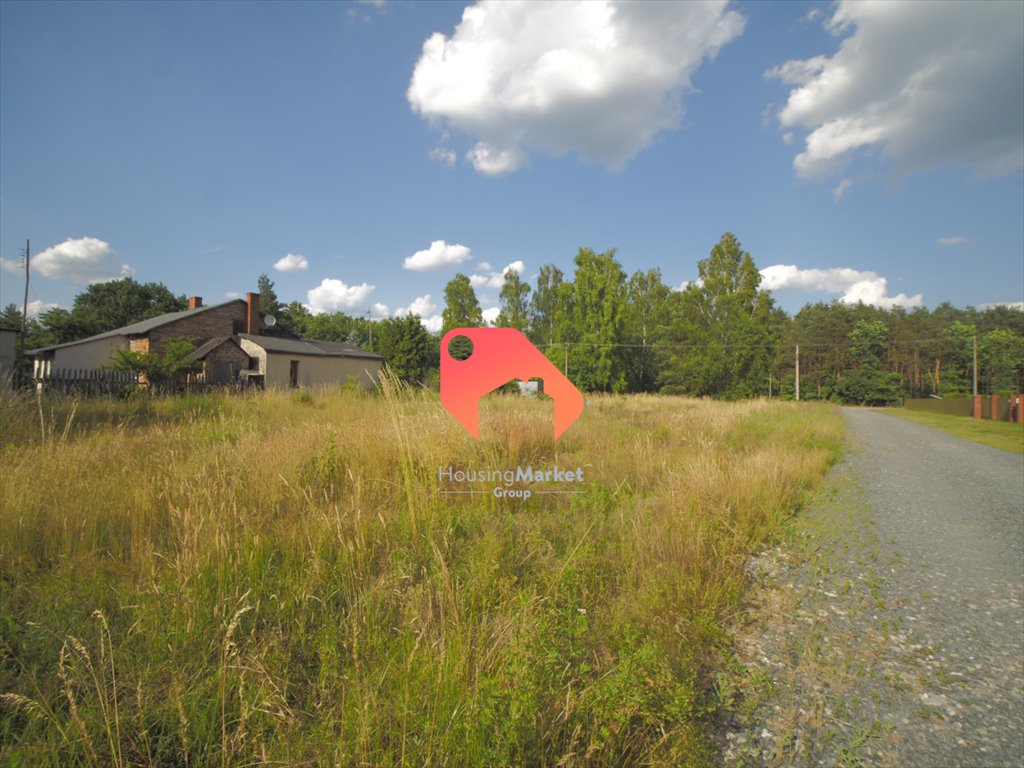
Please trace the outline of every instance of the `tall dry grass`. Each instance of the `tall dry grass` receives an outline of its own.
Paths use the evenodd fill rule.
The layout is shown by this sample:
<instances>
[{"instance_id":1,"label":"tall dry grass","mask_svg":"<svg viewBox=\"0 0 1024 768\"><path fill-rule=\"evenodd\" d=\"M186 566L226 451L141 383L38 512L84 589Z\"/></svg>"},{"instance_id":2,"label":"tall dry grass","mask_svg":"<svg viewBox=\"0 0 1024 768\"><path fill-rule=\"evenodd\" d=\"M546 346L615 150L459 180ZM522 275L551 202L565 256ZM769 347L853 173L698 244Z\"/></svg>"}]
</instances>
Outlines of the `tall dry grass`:
<instances>
[{"instance_id":1,"label":"tall dry grass","mask_svg":"<svg viewBox=\"0 0 1024 768\"><path fill-rule=\"evenodd\" d=\"M743 591L742 563L799 504L839 452L840 418L829 408L762 402L728 404L663 397L593 397L579 422L553 445L551 402L492 396L483 402L481 442L471 440L431 394L390 384L383 396L349 391L76 403L8 397L0 407L0 580L1 762L14 765L375 765L697 765L713 760L702 729L717 703L712 682L725 638L722 630ZM585 468L581 494L535 496L527 501L439 493L438 466Z\"/></svg>"}]
</instances>

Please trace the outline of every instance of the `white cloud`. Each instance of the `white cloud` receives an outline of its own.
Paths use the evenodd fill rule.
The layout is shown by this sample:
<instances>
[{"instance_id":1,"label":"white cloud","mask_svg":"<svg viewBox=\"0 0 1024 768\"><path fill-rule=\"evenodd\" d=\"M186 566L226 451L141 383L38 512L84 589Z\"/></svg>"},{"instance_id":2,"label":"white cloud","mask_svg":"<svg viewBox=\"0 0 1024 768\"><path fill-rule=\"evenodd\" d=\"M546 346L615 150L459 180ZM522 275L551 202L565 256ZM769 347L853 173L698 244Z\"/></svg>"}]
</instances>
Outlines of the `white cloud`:
<instances>
[{"instance_id":1,"label":"white cloud","mask_svg":"<svg viewBox=\"0 0 1024 768\"><path fill-rule=\"evenodd\" d=\"M386 317L390 315L390 311L387 305L378 302L372 305L372 314L379 317L381 316Z\"/></svg>"},{"instance_id":2,"label":"white cloud","mask_svg":"<svg viewBox=\"0 0 1024 768\"><path fill-rule=\"evenodd\" d=\"M428 249L418 251L411 256L406 258L403 263L403 268L415 271L424 271L440 269L446 267L457 266L469 259L471 255L470 248L460 244L449 244L442 240L434 240Z\"/></svg>"},{"instance_id":3,"label":"white cloud","mask_svg":"<svg viewBox=\"0 0 1024 768\"><path fill-rule=\"evenodd\" d=\"M787 290L817 291L840 294L840 301L853 304L860 302L878 307L887 308L898 306L909 308L920 306L923 300L922 293L910 297L903 293L890 297L887 292L887 278L870 271L861 271L849 268L811 269L800 269L794 265L778 264L761 270L762 280L761 287L769 291Z\"/></svg>"},{"instance_id":4,"label":"white cloud","mask_svg":"<svg viewBox=\"0 0 1024 768\"><path fill-rule=\"evenodd\" d=\"M467 151L466 158L479 173L495 176L517 170L525 164L527 157L525 152L515 146L503 148L494 146L486 142L479 142Z\"/></svg>"},{"instance_id":5,"label":"white cloud","mask_svg":"<svg viewBox=\"0 0 1024 768\"><path fill-rule=\"evenodd\" d=\"M226 299L231 300L241 298L241 293L234 291L228 291L224 294Z\"/></svg>"},{"instance_id":6,"label":"white cloud","mask_svg":"<svg viewBox=\"0 0 1024 768\"><path fill-rule=\"evenodd\" d=\"M406 94L412 109L436 126L453 128L476 139L465 158L481 173L496 175L520 169L533 149L554 156L576 151L584 160L619 168L652 142L657 133L678 128L683 112L682 95L691 89L691 77L705 59L713 59L721 47L742 33L745 21L739 12L728 10L726 0L698 3L640 3L611 0L579 0L550 3L518 3L484 0L466 8L451 37L436 33L426 40Z\"/></svg>"},{"instance_id":7,"label":"white cloud","mask_svg":"<svg viewBox=\"0 0 1024 768\"><path fill-rule=\"evenodd\" d=\"M409 306L396 309L394 313L396 317L401 317L412 314L416 314L422 317L428 316L436 313L438 307L431 301L431 294L427 294L413 300Z\"/></svg>"},{"instance_id":8,"label":"white cloud","mask_svg":"<svg viewBox=\"0 0 1024 768\"><path fill-rule=\"evenodd\" d=\"M965 245L969 242L967 238L962 236L949 236L945 237L941 237L937 239L937 244L944 246L956 246Z\"/></svg>"},{"instance_id":9,"label":"white cloud","mask_svg":"<svg viewBox=\"0 0 1024 768\"><path fill-rule=\"evenodd\" d=\"M366 283L350 286L340 280L327 278L322 280L321 284L307 292L308 302L306 306L312 314L316 315L326 312L350 311L364 308L366 299L376 287Z\"/></svg>"},{"instance_id":10,"label":"white cloud","mask_svg":"<svg viewBox=\"0 0 1024 768\"><path fill-rule=\"evenodd\" d=\"M46 249L31 257L31 269L44 277L58 279L66 279L76 283L85 284L99 283L131 276L135 271L129 266L121 263L107 242L91 237L69 239L64 242ZM24 269L23 262L0 259L0 266L9 271L23 273Z\"/></svg>"},{"instance_id":11,"label":"white cloud","mask_svg":"<svg viewBox=\"0 0 1024 768\"><path fill-rule=\"evenodd\" d=\"M1024 163L1024 2L958 3L885 2L869 3L841 0L826 27L836 35L847 34L836 55L789 61L765 73L795 87L778 117L783 130L801 126L809 130L803 151L793 161L798 176L820 179L835 174L859 150L881 150L903 172L942 167L971 167L981 176L1018 172Z\"/></svg>"},{"instance_id":12,"label":"white cloud","mask_svg":"<svg viewBox=\"0 0 1024 768\"><path fill-rule=\"evenodd\" d=\"M304 271L308 269L309 264L307 258L302 255L289 253L280 259L273 265L275 270L283 272L300 271Z\"/></svg>"},{"instance_id":13,"label":"white cloud","mask_svg":"<svg viewBox=\"0 0 1024 768\"><path fill-rule=\"evenodd\" d=\"M483 267L485 264L488 268L487 274L473 274L468 277L473 288L499 288L503 287L505 274L512 270L521 275L525 269L525 263L521 260L517 260L505 266L499 273L489 269L490 265L485 262L479 266Z\"/></svg>"},{"instance_id":14,"label":"white cloud","mask_svg":"<svg viewBox=\"0 0 1024 768\"><path fill-rule=\"evenodd\" d=\"M27 313L28 317L37 317L41 314L51 309L58 308L60 305L56 303L51 303L40 300L35 300L28 302Z\"/></svg>"},{"instance_id":15,"label":"white cloud","mask_svg":"<svg viewBox=\"0 0 1024 768\"><path fill-rule=\"evenodd\" d=\"M455 165L457 158L456 154L452 149L441 147L437 147L430 150L428 156L446 166L451 167Z\"/></svg>"},{"instance_id":16,"label":"white cloud","mask_svg":"<svg viewBox=\"0 0 1024 768\"><path fill-rule=\"evenodd\" d=\"M438 306L431 300L431 294L427 294L413 300L409 306L396 309L394 313L396 317L401 317L414 314L419 316L422 324L429 332L436 333L440 331L443 323L442 316L438 311Z\"/></svg>"},{"instance_id":17,"label":"white cloud","mask_svg":"<svg viewBox=\"0 0 1024 768\"><path fill-rule=\"evenodd\" d=\"M491 271L492 268L489 262L479 262L477 266L479 270L487 271Z\"/></svg>"},{"instance_id":18,"label":"white cloud","mask_svg":"<svg viewBox=\"0 0 1024 768\"><path fill-rule=\"evenodd\" d=\"M482 314L484 321L491 325L495 323L500 313L500 308L494 306L493 308L483 309Z\"/></svg>"}]
</instances>

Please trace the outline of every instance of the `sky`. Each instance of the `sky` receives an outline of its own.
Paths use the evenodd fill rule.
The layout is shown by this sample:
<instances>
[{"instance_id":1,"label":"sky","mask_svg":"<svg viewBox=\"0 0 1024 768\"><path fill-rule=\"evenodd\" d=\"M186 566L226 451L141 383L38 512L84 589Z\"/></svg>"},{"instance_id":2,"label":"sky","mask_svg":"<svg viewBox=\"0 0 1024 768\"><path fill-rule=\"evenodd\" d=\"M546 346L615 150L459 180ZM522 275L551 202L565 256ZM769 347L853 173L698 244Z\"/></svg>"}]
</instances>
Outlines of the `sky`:
<instances>
[{"instance_id":1,"label":"sky","mask_svg":"<svg viewBox=\"0 0 1024 768\"><path fill-rule=\"evenodd\" d=\"M1024 2L786 3L453 2L69 3L2 1L0 21L0 304L22 303L24 241L31 241L30 314L70 304L88 284L130 275L215 304L256 289L258 275L268 273L282 302L300 301L313 311L393 316L415 311L432 330L439 328L444 286L458 271L470 275L488 319L495 317L503 272L513 268L531 282L542 264L554 264L570 275L578 248L614 249L627 274L656 267L675 289L697 279L697 264L728 230L752 256L779 305L792 314L807 302L840 300L888 307L985 306L1024 300Z\"/></svg>"}]
</instances>

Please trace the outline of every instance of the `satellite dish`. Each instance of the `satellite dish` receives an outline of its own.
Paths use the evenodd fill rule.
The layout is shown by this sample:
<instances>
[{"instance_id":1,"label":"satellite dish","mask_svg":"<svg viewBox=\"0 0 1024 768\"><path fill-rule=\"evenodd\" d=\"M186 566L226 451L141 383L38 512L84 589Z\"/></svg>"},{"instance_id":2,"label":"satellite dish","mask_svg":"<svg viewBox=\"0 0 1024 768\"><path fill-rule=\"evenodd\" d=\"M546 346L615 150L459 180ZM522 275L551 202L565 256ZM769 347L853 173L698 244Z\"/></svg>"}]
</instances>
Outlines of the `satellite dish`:
<instances>
[{"instance_id":1,"label":"satellite dish","mask_svg":"<svg viewBox=\"0 0 1024 768\"><path fill-rule=\"evenodd\" d=\"M264 325L268 327L274 327L277 321L275 317L268 314L264 316L263 321Z\"/></svg>"}]
</instances>

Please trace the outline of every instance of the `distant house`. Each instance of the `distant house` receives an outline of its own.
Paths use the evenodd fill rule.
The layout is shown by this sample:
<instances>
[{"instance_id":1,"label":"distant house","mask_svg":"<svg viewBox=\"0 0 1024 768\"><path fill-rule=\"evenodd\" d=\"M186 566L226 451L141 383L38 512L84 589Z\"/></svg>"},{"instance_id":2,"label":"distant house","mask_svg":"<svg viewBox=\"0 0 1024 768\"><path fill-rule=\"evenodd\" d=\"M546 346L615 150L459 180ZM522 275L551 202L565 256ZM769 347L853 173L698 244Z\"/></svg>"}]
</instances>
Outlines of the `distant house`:
<instances>
[{"instance_id":1,"label":"distant house","mask_svg":"<svg viewBox=\"0 0 1024 768\"><path fill-rule=\"evenodd\" d=\"M282 388L347 382L352 375L366 388L376 385L383 358L352 345L290 337L278 331L270 336L259 308L259 294L249 293L245 300L238 299L211 306L203 306L201 297L190 297L187 310L165 314L81 340L28 351L37 377L58 370L96 370L108 365L114 352L120 349L160 354L169 340L186 338L197 345L190 356L202 363L207 383L232 383L242 377L272 387Z\"/></svg>"},{"instance_id":2,"label":"distant house","mask_svg":"<svg viewBox=\"0 0 1024 768\"><path fill-rule=\"evenodd\" d=\"M15 370L16 358L16 349L18 332L12 329L4 328L0 328L0 387L10 387Z\"/></svg>"}]
</instances>

